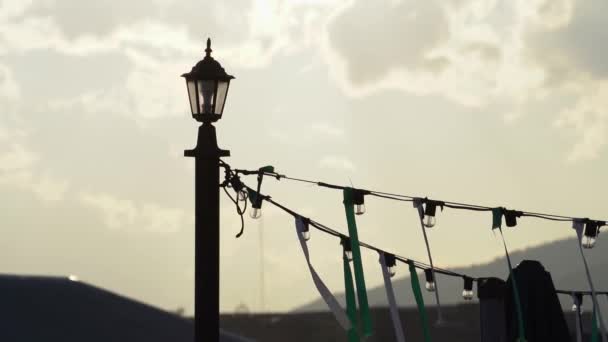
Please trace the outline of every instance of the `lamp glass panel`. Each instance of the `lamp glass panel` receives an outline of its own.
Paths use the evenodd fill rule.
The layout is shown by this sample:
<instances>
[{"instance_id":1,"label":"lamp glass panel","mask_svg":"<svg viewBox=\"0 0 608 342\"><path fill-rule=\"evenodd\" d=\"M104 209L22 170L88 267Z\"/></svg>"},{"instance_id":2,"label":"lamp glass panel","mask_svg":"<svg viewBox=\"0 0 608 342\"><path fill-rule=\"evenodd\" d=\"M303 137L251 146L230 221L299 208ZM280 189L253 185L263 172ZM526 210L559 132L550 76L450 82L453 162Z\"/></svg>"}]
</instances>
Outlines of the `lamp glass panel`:
<instances>
[{"instance_id":1,"label":"lamp glass panel","mask_svg":"<svg viewBox=\"0 0 608 342\"><path fill-rule=\"evenodd\" d=\"M195 81L191 80L187 80L187 87L189 98L192 114L197 114L197 96L196 92Z\"/></svg>"},{"instance_id":2,"label":"lamp glass panel","mask_svg":"<svg viewBox=\"0 0 608 342\"><path fill-rule=\"evenodd\" d=\"M217 90L217 94L215 108L215 114L220 115L222 115L226 99L228 88L228 81L219 81L218 84Z\"/></svg>"}]
</instances>

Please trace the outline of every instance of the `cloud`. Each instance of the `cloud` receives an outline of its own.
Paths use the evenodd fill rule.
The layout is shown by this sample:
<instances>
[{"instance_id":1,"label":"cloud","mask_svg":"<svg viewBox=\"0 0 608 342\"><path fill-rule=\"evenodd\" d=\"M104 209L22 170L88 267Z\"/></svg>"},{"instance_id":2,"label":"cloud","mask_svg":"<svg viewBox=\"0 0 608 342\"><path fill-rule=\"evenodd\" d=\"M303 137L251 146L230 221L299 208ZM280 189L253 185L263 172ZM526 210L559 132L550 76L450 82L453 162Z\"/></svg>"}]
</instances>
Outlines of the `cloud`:
<instances>
[{"instance_id":1,"label":"cloud","mask_svg":"<svg viewBox=\"0 0 608 342\"><path fill-rule=\"evenodd\" d=\"M446 1L417 1L409 0L397 1L383 0L378 3L359 0L352 0L334 13L328 21L327 34L323 47L333 77L348 95L359 96L389 89L399 90L418 95L438 95L460 104L477 107L484 106L497 100L516 99L521 88L536 81L539 75L528 70L521 72L522 57L519 51L517 31L517 19L512 5L488 0ZM496 25L496 21L503 21L515 28L508 31Z\"/></svg>"},{"instance_id":2,"label":"cloud","mask_svg":"<svg viewBox=\"0 0 608 342\"><path fill-rule=\"evenodd\" d=\"M604 2L595 0L586 1L560 1L568 5L558 6L545 4L539 7L530 21L526 33L526 50L532 62L542 67L546 74L546 84L555 86L577 79L588 77L596 79L605 79L608 75L608 49L597 42L608 40L608 32L603 29L604 19L602 13L608 12L608 4ZM551 16L557 16L562 18L558 24L547 25L546 21L552 22ZM551 11L546 9L551 7Z\"/></svg>"},{"instance_id":3,"label":"cloud","mask_svg":"<svg viewBox=\"0 0 608 342\"><path fill-rule=\"evenodd\" d=\"M23 117L19 114L21 107L20 99L21 95L19 86L12 75L12 71L4 65L0 65L0 104L3 108L3 115L0 119L0 186L18 188L32 193L44 202L58 201L63 199L68 189L68 181L52 176L45 168L40 165L41 156L31 148L28 141L30 133L25 127Z\"/></svg>"},{"instance_id":4,"label":"cloud","mask_svg":"<svg viewBox=\"0 0 608 342\"><path fill-rule=\"evenodd\" d=\"M143 203L139 204L132 200L119 198L106 193L81 193L79 199L81 203L100 212L104 219L105 225L111 229L141 229L152 232L161 233L173 233L179 231L184 225L189 223L183 210L179 208L166 208L154 203Z\"/></svg>"},{"instance_id":5,"label":"cloud","mask_svg":"<svg viewBox=\"0 0 608 342\"><path fill-rule=\"evenodd\" d=\"M35 195L39 198L44 201L59 201L65 198L65 194L67 193L68 189L68 181L64 180L60 180L52 177L47 174L43 174L36 180L32 183L31 188Z\"/></svg>"},{"instance_id":6,"label":"cloud","mask_svg":"<svg viewBox=\"0 0 608 342\"><path fill-rule=\"evenodd\" d=\"M329 137L336 139L340 139L344 137L345 133L343 129L327 122L317 122L312 125L312 130L316 133L324 136Z\"/></svg>"},{"instance_id":7,"label":"cloud","mask_svg":"<svg viewBox=\"0 0 608 342\"><path fill-rule=\"evenodd\" d=\"M141 218L144 223L144 227L153 232L178 232L186 223L185 213L182 209L174 208L164 208L157 205L148 203L143 205L140 212Z\"/></svg>"},{"instance_id":8,"label":"cloud","mask_svg":"<svg viewBox=\"0 0 608 342\"><path fill-rule=\"evenodd\" d=\"M329 42L336 54L342 58L348 79L355 87L385 78L392 70L401 68L434 72L446 66L433 56L431 52L448 39L448 26L446 14L436 1L403 1L397 2L385 0L379 3L357 0L344 7L331 21L328 28Z\"/></svg>"},{"instance_id":9,"label":"cloud","mask_svg":"<svg viewBox=\"0 0 608 342\"><path fill-rule=\"evenodd\" d=\"M596 159L608 142L603 138L608 128L608 116L605 112L605 83L608 79L608 49L599 42L608 41L608 32L604 28L603 14L608 11L608 4L600 0L541 0L504 2L491 0L431 1L418 2L412 0L371 2L360 0L352 0L334 11L327 22L323 51L332 77L345 92L352 96L364 96L384 90L397 90L412 94L441 96L460 105L501 112L507 122L522 119L530 108L545 108L554 112L555 104L559 103L561 107L552 117L556 128L570 135L574 132L577 139L568 155L569 161Z\"/></svg>"},{"instance_id":10,"label":"cloud","mask_svg":"<svg viewBox=\"0 0 608 342\"><path fill-rule=\"evenodd\" d=\"M604 28L604 15L608 10L607 2L593 0L585 1L575 1L565 0L555 2L541 1L531 14L524 34L525 52L529 62L543 71L542 91L547 95L549 101L556 101L559 97L569 99L562 107L555 122L557 127L569 133L573 131L578 138L568 157L570 161L596 159L607 142L605 136L608 132L608 113L606 112L608 91L608 48L598 42L608 41L608 34Z\"/></svg>"},{"instance_id":11,"label":"cloud","mask_svg":"<svg viewBox=\"0 0 608 342\"><path fill-rule=\"evenodd\" d=\"M13 72L8 67L4 65L0 65L0 97L5 100L16 101L20 96L20 89L15 79L14 80Z\"/></svg>"},{"instance_id":12,"label":"cloud","mask_svg":"<svg viewBox=\"0 0 608 342\"><path fill-rule=\"evenodd\" d=\"M83 204L99 210L103 215L106 226L113 229L122 228L126 226L130 226L134 224L137 213L134 202L130 200L119 199L107 194L81 194L80 199Z\"/></svg>"},{"instance_id":13,"label":"cloud","mask_svg":"<svg viewBox=\"0 0 608 342\"><path fill-rule=\"evenodd\" d=\"M135 67L130 73L127 78L125 89L129 95L128 100L133 105L130 115L134 117L151 118L157 118L167 116L183 115L187 108L183 105L188 102L185 95L185 82L178 75L184 71L182 63L172 63L168 61L160 61L147 58L132 51L133 59L136 60Z\"/></svg>"},{"instance_id":14,"label":"cloud","mask_svg":"<svg viewBox=\"0 0 608 342\"><path fill-rule=\"evenodd\" d=\"M556 122L556 126L568 132L574 132L574 135L578 136L578 140L573 146L568 156L568 161L578 161L595 159L599 157L601 149L605 146L608 141L606 135L608 132L608 113L605 112L608 107L608 81L600 80L602 81L592 81L577 90L577 99L575 103L565 108L560 114Z\"/></svg>"},{"instance_id":15,"label":"cloud","mask_svg":"<svg viewBox=\"0 0 608 342\"><path fill-rule=\"evenodd\" d=\"M232 40L236 38L230 34L234 32L235 22L241 23L247 21L247 13L251 10L252 5L250 0L238 0L226 2L191 0L180 1L176 0L139 0L123 1L117 0L95 1L63 0L35 1L27 10L26 14L32 16L49 17L60 29L66 36L72 39L85 35L102 36L107 35L123 27L129 27L143 22L158 21L165 22L171 26L186 27L193 36L201 35L200 30L216 32Z\"/></svg>"},{"instance_id":16,"label":"cloud","mask_svg":"<svg viewBox=\"0 0 608 342\"><path fill-rule=\"evenodd\" d=\"M11 171L21 170L28 169L35 163L38 158L34 153L20 144L12 143L9 148L2 153L0 153L0 171L6 172Z\"/></svg>"},{"instance_id":17,"label":"cloud","mask_svg":"<svg viewBox=\"0 0 608 342\"><path fill-rule=\"evenodd\" d=\"M0 185L14 187L32 192L40 199L44 201L58 201L63 199L68 189L68 182L65 180L61 180L46 173L35 170L35 166L39 160L38 156L24 146L14 142L9 149L0 152Z\"/></svg>"},{"instance_id":18,"label":"cloud","mask_svg":"<svg viewBox=\"0 0 608 342\"><path fill-rule=\"evenodd\" d=\"M0 49L23 51L45 48L55 49L63 53L83 55L104 51L118 51L126 49L135 49L157 57L174 58L198 56L202 55L204 41L208 36L213 38L215 47L225 55L223 59L233 64L249 67L257 67L269 63L272 57L281 51L299 45L291 43L294 29L299 27L294 19L304 5L284 1L262 0L203 1L197 0L138 0L128 1L112 0L97 2L70 0L43 0L28 4L18 10L5 10L0 13L0 24L3 24L4 40L0 45Z\"/></svg>"},{"instance_id":19,"label":"cloud","mask_svg":"<svg viewBox=\"0 0 608 342\"><path fill-rule=\"evenodd\" d=\"M354 171L356 168L353 162L346 157L342 156L330 155L328 156L324 156L319 162L319 166L330 169L350 171Z\"/></svg>"},{"instance_id":20,"label":"cloud","mask_svg":"<svg viewBox=\"0 0 608 342\"><path fill-rule=\"evenodd\" d=\"M82 56L71 55L50 49L31 50L26 53L10 53L5 58L5 63L10 69L14 76L14 82L21 88L27 88L27 98L21 99L27 101L30 109L35 106L40 107L45 107L49 100L57 100L74 98L87 93L108 89L124 84L133 66L128 57L119 52L105 52L92 55Z\"/></svg>"}]
</instances>

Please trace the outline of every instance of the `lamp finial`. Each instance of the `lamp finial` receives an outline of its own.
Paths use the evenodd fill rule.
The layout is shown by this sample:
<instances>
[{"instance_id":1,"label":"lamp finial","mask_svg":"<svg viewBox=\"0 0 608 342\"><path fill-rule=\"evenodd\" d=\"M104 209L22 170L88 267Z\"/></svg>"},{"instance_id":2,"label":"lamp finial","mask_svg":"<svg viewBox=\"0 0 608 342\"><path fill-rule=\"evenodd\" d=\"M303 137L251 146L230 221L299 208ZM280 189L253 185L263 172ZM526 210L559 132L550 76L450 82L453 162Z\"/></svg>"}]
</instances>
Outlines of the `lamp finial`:
<instances>
[{"instance_id":1,"label":"lamp finial","mask_svg":"<svg viewBox=\"0 0 608 342\"><path fill-rule=\"evenodd\" d=\"M211 41L209 37L207 40L207 46L205 50L207 58L208 56L209 58L212 51L211 46Z\"/></svg>"}]
</instances>

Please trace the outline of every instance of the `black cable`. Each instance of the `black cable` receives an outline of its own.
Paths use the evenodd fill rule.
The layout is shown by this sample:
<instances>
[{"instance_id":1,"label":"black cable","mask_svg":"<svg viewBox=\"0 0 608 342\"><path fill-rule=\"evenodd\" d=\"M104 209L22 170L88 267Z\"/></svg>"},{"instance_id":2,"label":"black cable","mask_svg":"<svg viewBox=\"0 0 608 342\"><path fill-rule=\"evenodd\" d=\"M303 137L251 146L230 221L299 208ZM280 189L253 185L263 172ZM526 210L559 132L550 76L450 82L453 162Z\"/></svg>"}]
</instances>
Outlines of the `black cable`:
<instances>
[{"instance_id":1,"label":"black cable","mask_svg":"<svg viewBox=\"0 0 608 342\"><path fill-rule=\"evenodd\" d=\"M327 226L294 211L279 203L267 196L262 196L266 201L295 217L307 218L312 226L326 233L339 238L349 238L349 236L341 233ZM408 261L412 261L417 269L426 269L430 268L430 265L408 258L398 255L394 253L390 253L391 254L395 255L396 259L404 263L408 263ZM435 272L447 275L460 277L464 277L466 275L436 267L434 267ZM361 241L359 241L359 246L381 253L389 253L389 252L383 250L379 248ZM477 278L471 278L475 280Z\"/></svg>"},{"instance_id":2,"label":"black cable","mask_svg":"<svg viewBox=\"0 0 608 342\"><path fill-rule=\"evenodd\" d=\"M585 291L567 290L556 290L556 293L560 294L569 295L575 294L588 295L592 295L592 292L590 291ZM595 293L599 295L608 295L608 292L604 291L596 291Z\"/></svg>"},{"instance_id":3,"label":"black cable","mask_svg":"<svg viewBox=\"0 0 608 342\"><path fill-rule=\"evenodd\" d=\"M524 212L522 216L539 218L553 221L559 221L564 222L568 221L568 222L573 220L573 218L559 218L559 216L552 217L548 217L544 215L540 214L536 214Z\"/></svg>"},{"instance_id":4,"label":"black cable","mask_svg":"<svg viewBox=\"0 0 608 342\"><path fill-rule=\"evenodd\" d=\"M284 179L318 185L319 186L334 189L345 189L350 187L348 187L322 182L299 178L291 177L273 172L262 172L265 174L272 176L279 180ZM417 197L409 195L362 189L356 189L365 191L369 194L377 197L400 201L409 201L422 197ZM533 217L543 219L554 221L570 221L578 219L577 217L566 216L562 215L522 211L523 216ZM446 207L458 209L477 211L490 211L496 207L492 207L465 203L447 201L443 201ZM259 174L259 171L241 170L235 170L235 172L246 175Z\"/></svg>"},{"instance_id":5,"label":"black cable","mask_svg":"<svg viewBox=\"0 0 608 342\"><path fill-rule=\"evenodd\" d=\"M389 195L382 194L374 192L370 192L370 195L377 197L382 198L390 199L398 201L412 202L414 200L412 199L403 198L399 197L396 197Z\"/></svg>"},{"instance_id":6,"label":"black cable","mask_svg":"<svg viewBox=\"0 0 608 342\"><path fill-rule=\"evenodd\" d=\"M236 238L239 238L244 232L244 214L247 208L247 201L245 201L245 204L243 210L240 209L240 206L238 202L238 199L236 200L232 197L226 188L227 187L223 187L224 190L226 194L230 199L236 206L238 215L240 216L241 224L241 228L239 232L238 234L237 232Z\"/></svg>"},{"instance_id":7,"label":"black cable","mask_svg":"<svg viewBox=\"0 0 608 342\"><path fill-rule=\"evenodd\" d=\"M452 204L449 203L451 202L445 202L444 206L450 208L455 209L459 209L477 211L491 211L492 209L493 208L475 207L470 207Z\"/></svg>"},{"instance_id":8,"label":"black cable","mask_svg":"<svg viewBox=\"0 0 608 342\"><path fill-rule=\"evenodd\" d=\"M270 197L257 193L261 198L295 217L307 218L311 225L317 229L332 236L340 238L348 238L350 237L316 221L306 217L296 212L277 202ZM284 178L285 179L314 184L325 187L336 189L345 189L345 187L331 184L289 177L275 173L241 170L234 170L236 174L240 173L246 175L255 174L259 175L264 174L274 177L279 180ZM383 192L358 189L366 192L371 195L378 197L401 201L412 201L420 197ZM490 207L453 202L443 202L446 207L457 209L461 209L477 211L489 211L494 208ZM570 221L576 218L557 215L528 212L522 212L522 216L527 216L556 221ZM425 270L431 268L430 265L392 253L389 254L395 255L395 259L407 264L412 264L416 268ZM464 274L436 267L434 267L434 272L445 275L463 278L469 278L475 281L483 278L470 277ZM361 241L359 241L359 246L381 253L388 253L379 248ZM591 294L591 291L578 291L556 290L557 294L566 294L579 293L585 295ZM608 292L596 292L596 294L608 294ZM232 198L226 190L227 195ZM239 210L237 201L237 212ZM252 189L245 185L246 188Z\"/></svg>"}]
</instances>

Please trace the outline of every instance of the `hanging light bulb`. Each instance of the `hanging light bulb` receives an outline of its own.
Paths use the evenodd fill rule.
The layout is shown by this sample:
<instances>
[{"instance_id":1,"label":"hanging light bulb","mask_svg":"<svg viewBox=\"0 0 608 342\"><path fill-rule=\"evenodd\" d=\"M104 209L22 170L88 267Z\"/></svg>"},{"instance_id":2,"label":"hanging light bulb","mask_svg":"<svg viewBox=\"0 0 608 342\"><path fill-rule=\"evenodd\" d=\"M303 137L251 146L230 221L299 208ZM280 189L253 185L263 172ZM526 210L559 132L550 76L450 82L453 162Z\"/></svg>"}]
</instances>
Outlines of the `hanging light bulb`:
<instances>
[{"instance_id":1,"label":"hanging light bulb","mask_svg":"<svg viewBox=\"0 0 608 342\"><path fill-rule=\"evenodd\" d=\"M310 232L309 225L310 221L308 218L304 218L302 217L301 219L303 223L301 227L300 233L303 239L303 240L308 241L310 238Z\"/></svg>"},{"instance_id":2,"label":"hanging light bulb","mask_svg":"<svg viewBox=\"0 0 608 342\"><path fill-rule=\"evenodd\" d=\"M423 222L423 225L427 228L431 228L435 226L436 222L436 217L435 219L437 202L430 200L426 200Z\"/></svg>"},{"instance_id":3,"label":"hanging light bulb","mask_svg":"<svg viewBox=\"0 0 608 342\"><path fill-rule=\"evenodd\" d=\"M230 179L230 183L233 189L236 191L237 195L237 200L240 201L246 201L248 197L248 191L241 181L239 177L236 175Z\"/></svg>"},{"instance_id":4,"label":"hanging light bulb","mask_svg":"<svg viewBox=\"0 0 608 342\"><path fill-rule=\"evenodd\" d=\"M252 204L252 207L250 213L250 217L254 219L259 219L262 215L261 207L262 205L262 199L256 192L252 192L249 194L249 198Z\"/></svg>"},{"instance_id":5,"label":"hanging light bulb","mask_svg":"<svg viewBox=\"0 0 608 342\"><path fill-rule=\"evenodd\" d=\"M247 191L242 189L243 190L238 191L238 195L237 195L238 200L243 202L247 200L248 196L248 195Z\"/></svg>"},{"instance_id":6,"label":"hanging light bulb","mask_svg":"<svg viewBox=\"0 0 608 342\"><path fill-rule=\"evenodd\" d=\"M583 236L582 241L582 246L585 248L590 249L594 247L596 240L596 238L595 237Z\"/></svg>"},{"instance_id":7,"label":"hanging light bulb","mask_svg":"<svg viewBox=\"0 0 608 342\"><path fill-rule=\"evenodd\" d=\"M364 202L364 193L362 190L354 189L353 194L353 200L355 207L355 213L356 215L360 215L364 214L366 210Z\"/></svg>"},{"instance_id":8,"label":"hanging light bulb","mask_svg":"<svg viewBox=\"0 0 608 342\"><path fill-rule=\"evenodd\" d=\"M248 197L252 205L252 208L250 212L250 217L254 219L259 219L262 215L261 209L264 196L260 192L264 173L269 172L274 172L274 168L271 166L260 167L257 173L257 191L247 188L248 193Z\"/></svg>"},{"instance_id":9,"label":"hanging light bulb","mask_svg":"<svg viewBox=\"0 0 608 342\"><path fill-rule=\"evenodd\" d=\"M581 240L581 243L584 248L590 249L594 247L599 231L599 225L597 221L589 220L588 220L585 225L584 234Z\"/></svg>"},{"instance_id":10,"label":"hanging light bulb","mask_svg":"<svg viewBox=\"0 0 608 342\"><path fill-rule=\"evenodd\" d=\"M426 228L431 228L435 226L436 222L436 218L433 216L429 216L425 215L424 219L423 224Z\"/></svg>"},{"instance_id":11,"label":"hanging light bulb","mask_svg":"<svg viewBox=\"0 0 608 342\"><path fill-rule=\"evenodd\" d=\"M387 267L390 277L391 277L395 276L396 272L396 259L394 255L389 253L384 253L385 265Z\"/></svg>"},{"instance_id":12,"label":"hanging light bulb","mask_svg":"<svg viewBox=\"0 0 608 342\"><path fill-rule=\"evenodd\" d=\"M474 296L473 287L473 279L469 277L465 276L463 277L464 281L464 286L462 294L463 299L466 300L472 300Z\"/></svg>"},{"instance_id":13,"label":"hanging light bulb","mask_svg":"<svg viewBox=\"0 0 608 342\"><path fill-rule=\"evenodd\" d=\"M250 212L250 217L253 219L259 219L262 215L262 213L261 208L257 208L253 207Z\"/></svg>"},{"instance_id":14,"label":"hanging light bulb","mask_svg":"<svg viewBox=\"0 0 608 342\"><path fill-rule=\"evenodd\" d=\"M346 237L342 237L341 240L341 245L343 246L343 250L344 254L349 262L352 261L353 258L352 253L352 247L350 241L350 239Z\"/></svg>"},{"instance_id":15,"label":"hanging light bulb","mask_svg":"<svg viewBox=\"0 0 608 342\"><path fill-rule=\"evenodd\" d=\"M262 207L263 198L264 198L260 193L248 188L244 188L247 190L248 194L247 196L251 204L250 217L253 219L257 219L261 217L262 215L261 207Z\"/></svg>"},{"instance_id":16,"label":"hanging light bulb","mask_svg":"<svg viewBox=\"0 0 608 342\"><path fill-rule=\"evenodd\" d=\"M198 80L199 98L203 100L200 106L200 112L204 114L212 114L214 93L215 93L215 82L212 80L203 80L199 81Z\"/></svg>"},{"instance_id":17,"label":"hanging light bulb","mask_svg":"<svg viewBox=\"0 0 608 342\"><path fill-rule=\"evenodd\" d=\"M436 288L434 277L432 269L426 269L424 270L426 281L425 287L427 291L432 292L434 292Z\"/></svg>"},{"instance_id":18,"label":"hanging light bulb","mask_svg":"<svg viewBox=\"0 0 608 342\"><path fill-rule=\"evenodd\" d=\"M365 204L358 204L356 205L355 206L355 214L358 215L362 215L364 214L366 210L365 208Z\"/></svg>"}]
</instances>

